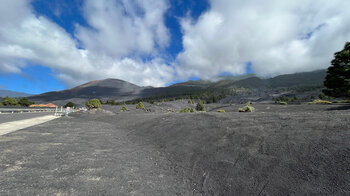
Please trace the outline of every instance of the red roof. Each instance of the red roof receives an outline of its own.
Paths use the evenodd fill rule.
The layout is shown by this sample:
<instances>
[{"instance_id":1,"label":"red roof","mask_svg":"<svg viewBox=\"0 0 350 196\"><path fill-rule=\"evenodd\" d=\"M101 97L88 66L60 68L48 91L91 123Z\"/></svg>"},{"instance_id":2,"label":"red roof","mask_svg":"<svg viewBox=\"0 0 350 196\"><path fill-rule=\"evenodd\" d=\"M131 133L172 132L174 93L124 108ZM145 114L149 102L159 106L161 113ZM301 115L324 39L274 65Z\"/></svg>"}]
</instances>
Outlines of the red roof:
<instances>
[{"instance_id":1,"label":"red roof","mask_svg":"<svg viewBox=\"0 0 350 196\"><path fill-rule=\"evenodd\" d=\"M47 104L34 104L29 106L32 107L53 107L53 108L57 107L57 106L51 103Z\"/></svg>"}]
</instances>

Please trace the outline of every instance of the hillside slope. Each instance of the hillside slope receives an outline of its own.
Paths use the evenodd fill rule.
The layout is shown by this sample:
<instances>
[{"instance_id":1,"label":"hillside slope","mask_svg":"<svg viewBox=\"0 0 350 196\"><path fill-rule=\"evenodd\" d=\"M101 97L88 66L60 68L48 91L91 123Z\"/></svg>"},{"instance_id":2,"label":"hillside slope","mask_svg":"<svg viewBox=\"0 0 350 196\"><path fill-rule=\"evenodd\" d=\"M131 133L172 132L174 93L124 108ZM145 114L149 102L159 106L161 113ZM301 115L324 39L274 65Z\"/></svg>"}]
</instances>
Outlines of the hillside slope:
<instances>
[{"instance_id":1,"label":"hillside slope","mask_svg":"<svg viewBox=\"0 0 350 196\"><path fill-rule=\"evenodd\" d=\"M75 102L82 103L89 99L95 98L102 99L114 99L126 97L128 99L138 97L141 92L146 88L140 87L131 83L117 79L106 79L104 80L100 80L92 81L82 85L69 89L61 91L55 91L33 96L29 97L31 101L32 100L36 102L46 102L63 103L69 100L74 100Z\"/></svg>"},{"instance_id":2,"label":"hillside slope","mask_svg":"<svg viewBox=\"0 0 350 196\"><path fill-rule=\"evenodd\" d=\"M175 97L186 95L203 94L212 95L225 93L229 94L233 92L235 95L240 94L243 96L245 92L251 94L255 91L260 91L263 89L269 89L268 93L261 96L261 92L260 92L254 96L257 97L262 96L267 98L281 88L311 87L321 89L323 86L323 82L326 75L326 70L317 70L319 71L282 75L267 79L259 78L252 74L241 76L226 77L222 80L213 82L206 80L189 81L172 85L167 87L156 88L150 87L141 87L128 82L116 79L96 80L67 90L51 92L46 93L29 97L32 100L36 102L52 102L58 104L63 104L69 101L72 101L79 104L84 104L88 99L97 98L103 100L111 100L122 101L141 98L152 97L162 98Z\"/></svg>"},{"instance_id":3,"label":"hillside slope","mask_svg":"<svg viewBox=\"0 0 350 196\"><path fill-rule=\"evenodd\" d=\"M7 97L5 96L12 97L27 97L31 95L31 94L21 92L17 92L8 90L0 90L0 97Z\"/></svg>"}]
</instances>

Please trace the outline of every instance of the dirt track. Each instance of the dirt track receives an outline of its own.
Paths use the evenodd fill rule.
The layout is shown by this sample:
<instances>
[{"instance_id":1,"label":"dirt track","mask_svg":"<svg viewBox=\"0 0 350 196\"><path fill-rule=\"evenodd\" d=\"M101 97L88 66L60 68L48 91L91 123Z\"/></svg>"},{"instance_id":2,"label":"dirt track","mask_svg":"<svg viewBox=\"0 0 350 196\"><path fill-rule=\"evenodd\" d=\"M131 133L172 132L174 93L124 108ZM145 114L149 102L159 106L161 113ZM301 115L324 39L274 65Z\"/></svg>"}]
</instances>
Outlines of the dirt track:
<instances>
[{"instance_id":1,"label":"dirt track","mask_svg":"<svg viewBox=\"0 0 350 196\"><path fill-rule=\"evenodd\" d=\"M170 108L178 109L185 107L186 103L162 103L158 105L146 105L152 112L137 111L129 106L130 112L118 113L119 107L105 107L105 112L87 113L77 113L68 118L63 118L0 137L0 194L41 194L120 195L295 195L350 195L350 111L346 105L294 105L286 106L258 104L254 113L237 113L238 105L211 105L206 108L214 112L185 114L168 112ZM214 113L217 108L225 109L227 113Z\"/></svg>"}]
</instances>

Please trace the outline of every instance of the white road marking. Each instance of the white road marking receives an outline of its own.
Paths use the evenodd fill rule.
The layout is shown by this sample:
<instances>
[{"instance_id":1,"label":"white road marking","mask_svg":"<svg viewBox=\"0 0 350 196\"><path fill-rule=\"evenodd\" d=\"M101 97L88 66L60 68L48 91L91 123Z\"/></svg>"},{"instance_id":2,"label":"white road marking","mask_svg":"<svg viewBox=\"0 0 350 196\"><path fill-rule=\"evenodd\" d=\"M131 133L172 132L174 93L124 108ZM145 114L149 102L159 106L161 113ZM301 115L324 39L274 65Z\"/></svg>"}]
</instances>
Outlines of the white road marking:
<instances>
[{"instance_id":1,"label":"white road marking","mask_svg":"<svg viewBox=\"0 0 350 196\"><path fill-rule=\"evenodd\" d=\"M9 122L3 123L0 124L0 136L16 131L22 129L30 127L36 125L41 124L58 118L60 117L52 115L49 115L45 116L34 118L16 121Z\"/></svg>"}]
</instances>

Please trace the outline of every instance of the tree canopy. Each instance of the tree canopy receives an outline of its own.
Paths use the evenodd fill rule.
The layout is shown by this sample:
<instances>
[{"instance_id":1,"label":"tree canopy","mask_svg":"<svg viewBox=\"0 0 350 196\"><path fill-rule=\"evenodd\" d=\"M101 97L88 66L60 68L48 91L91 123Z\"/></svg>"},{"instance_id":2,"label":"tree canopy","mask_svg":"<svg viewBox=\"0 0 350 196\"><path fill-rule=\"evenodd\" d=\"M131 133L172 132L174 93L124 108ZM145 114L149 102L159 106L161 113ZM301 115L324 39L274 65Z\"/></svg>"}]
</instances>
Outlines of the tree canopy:
<instances>
[{"instance_id":1,"label":"tree canopy","mask_svg":"<svg viewBox=\"0 0 350 196\"><path fill-rule=\"evenodd\" d=\"M3 99L3 102L2 102L4 106L18 106L19 105L16 99L15 98L11 98L7 96Z\"/></svg>"},{"instance_id":2,"label":"tree canopy","mask_svg":"<svg viewBox=\"0 0 350 196\"><path fill-rule=\"evenodd\" d=\"M326 95L334 97L345 97L349 98L350 96L350 42L347 42L344 47L344 49L334 54L334 58L331 62L332 66L328 68L326 78L324 82L326 89L323 91Z\"/></svg>"},{"instance_id":3,"label":"tree canopy","mask_svg":"<svg viewBox=\"0 0 350 196\"><path fill-rule=\"evenodd\" d=\"M90 109L94 109L94 108L98 109L101 108L101 104L100 100L96 99L92 99L86 103L86 106Z\"/></svg>"},{"instance_id":4,"label":"tree canopy","mask_svg":"<svg viewBox=\"0 0 350 196\"><path fill-rule=\"evenodd\" d=\"M73 102L69 102L63 107L68 108L66 107L74 108L72 107L76 108L77 107L76 104L73 103Z\"/></svg>"},{"instance_id":5,"label":"tree canopy","mask_svg":"<svg viewBox=\"0 0 350 196\"><path fill-rule=\"evenodd\" d=\"M25 98L21 98L18 102L21 106L29 107L31 105L35 103L31 101L30 102L27 98L23 97Z\"/></svg>"}]
</instances>

